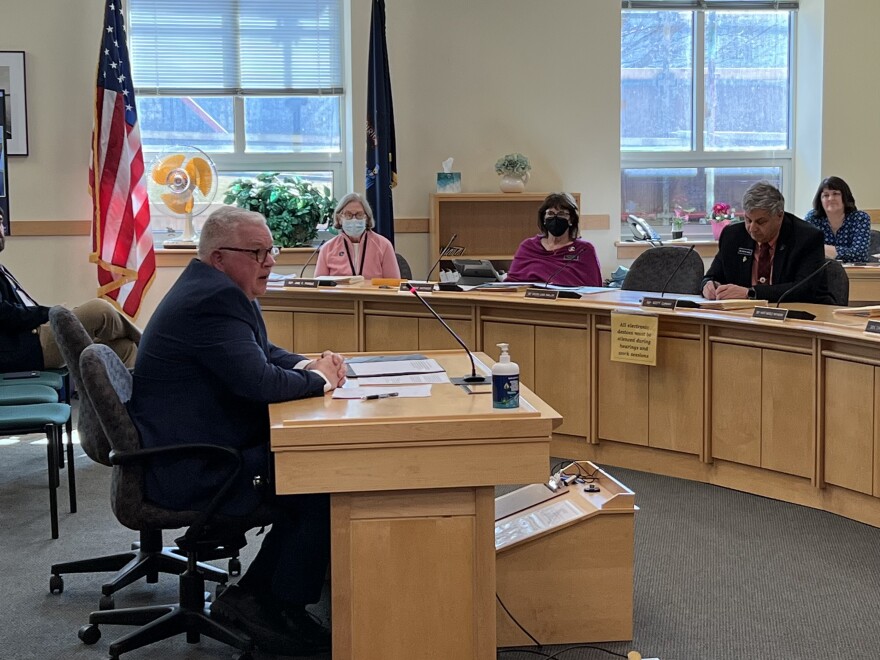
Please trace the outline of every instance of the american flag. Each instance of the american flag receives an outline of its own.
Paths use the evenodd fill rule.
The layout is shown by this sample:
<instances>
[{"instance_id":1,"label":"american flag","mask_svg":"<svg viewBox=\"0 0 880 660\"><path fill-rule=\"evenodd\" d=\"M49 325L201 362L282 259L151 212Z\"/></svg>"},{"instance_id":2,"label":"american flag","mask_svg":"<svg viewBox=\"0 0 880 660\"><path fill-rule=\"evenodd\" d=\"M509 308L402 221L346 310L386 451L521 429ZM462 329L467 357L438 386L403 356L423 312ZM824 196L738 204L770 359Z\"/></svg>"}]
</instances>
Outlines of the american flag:
<instances>
[{"instance_id":1,"label":"american flag","mask_svg":"<svg viewBox=\"0 0 880 660\"><path fill-rule=\"evenodd\" d=\"M132 318L136 316L143 297L155 274L155 262L144 172L144 163L131 76L121 0L107 0L98 66L92 144L92 160L89 180L94 210L91 261L98 265L98 296L107 299Z\"/></svg>"}]
</instances>

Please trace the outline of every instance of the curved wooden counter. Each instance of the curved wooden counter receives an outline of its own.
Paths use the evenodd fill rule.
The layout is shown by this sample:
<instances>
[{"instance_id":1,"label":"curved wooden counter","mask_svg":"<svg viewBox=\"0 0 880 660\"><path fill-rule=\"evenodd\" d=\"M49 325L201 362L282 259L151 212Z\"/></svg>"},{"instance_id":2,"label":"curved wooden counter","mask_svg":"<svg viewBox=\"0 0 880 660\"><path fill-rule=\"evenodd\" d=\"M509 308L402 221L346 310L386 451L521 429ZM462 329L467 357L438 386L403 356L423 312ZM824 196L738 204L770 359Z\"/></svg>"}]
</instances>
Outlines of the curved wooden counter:
<instances>
[{"instance_id":1,"label":"curved wooden counter","mask_svg":"<svg viewBox=\"0 0 880 660\"><path fill-rule=\"evenodd\" d=\"M702 481L833 512L880 527L880 335L864 334L865 319L846 321L833 317L829 307L793 305L817 313L817 321L755 321L748 312L672 311L654 310L660 318L657 367L610 361L610 311L637 305L642 293L617 291L590 296L578 301L525 299L522 293L429 293L431 303L472 349L498 358L497 342L509 342L512 359L520 365L522 382L565 416L554 436L551 454ZM386 290L336 287L331 289L270 291L261 300L270 337L277 345L307 353L330 348L340 351L423 350L454 348L458 345L412 295Z\"/></svg>"}]
</instances>

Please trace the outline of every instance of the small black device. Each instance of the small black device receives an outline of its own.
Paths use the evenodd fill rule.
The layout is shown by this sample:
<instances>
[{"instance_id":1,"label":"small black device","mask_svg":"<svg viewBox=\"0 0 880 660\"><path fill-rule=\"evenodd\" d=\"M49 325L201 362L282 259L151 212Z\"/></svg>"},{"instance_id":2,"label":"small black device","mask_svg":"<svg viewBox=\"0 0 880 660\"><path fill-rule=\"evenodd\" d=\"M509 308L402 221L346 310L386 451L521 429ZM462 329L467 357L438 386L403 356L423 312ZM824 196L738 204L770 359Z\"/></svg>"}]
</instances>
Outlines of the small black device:
<instances>
[{"instance_id":1,"label":"small black device","mask_svg":"<svg viewBox=\"0 0 880 660\"><path fill-rule=\"evenodd\" d=\"M660 242L660 237L656 230L644 219L630 214L628 220L633 237L637 240L643 241Z\"/></svg>"},{"instance_id":2,"label":"small black device","mask_svg":"<svg viewBox=\"0 0 880 660\"><path fill-rule=\"evenodd\" d=\"M5 380L12 380L21 379L36 378L40 375L38 371L22 371L18 372L8 372L2 375Z\"/></svg>"},{"instance_id":3,"label":"small black device","mask_svg":"<svg viewBox=\"0 0 880 660\"><path fill-rule=\"evenodd\" d=\"M453 264L460 276L457 282L458 285L471 286L476 286L490 282L502 281L501 276L497 272L492 264L490 260L462 259L452 259Z\"/></svg>"}]
</instances>

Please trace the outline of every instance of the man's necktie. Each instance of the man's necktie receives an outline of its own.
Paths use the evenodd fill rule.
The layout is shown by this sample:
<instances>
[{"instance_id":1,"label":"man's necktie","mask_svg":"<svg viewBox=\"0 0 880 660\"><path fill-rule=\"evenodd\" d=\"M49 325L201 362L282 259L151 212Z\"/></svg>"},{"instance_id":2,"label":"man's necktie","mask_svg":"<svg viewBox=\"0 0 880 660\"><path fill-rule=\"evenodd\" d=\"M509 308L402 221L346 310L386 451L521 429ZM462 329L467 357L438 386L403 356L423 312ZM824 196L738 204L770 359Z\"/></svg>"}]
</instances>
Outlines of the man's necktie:
<instances>
[{"instance_id":1,"label":"man's necktie","mask_svg":"<svg viewBox=\"0 0 880 660\"><path fill-rule=\"evenodd\" d=\"M772 265L770 254L770 248L769 243L762 243L758 245L757 257L758 261L757 270L757 284L770 284Z\"/></svg>"}]
</instances>

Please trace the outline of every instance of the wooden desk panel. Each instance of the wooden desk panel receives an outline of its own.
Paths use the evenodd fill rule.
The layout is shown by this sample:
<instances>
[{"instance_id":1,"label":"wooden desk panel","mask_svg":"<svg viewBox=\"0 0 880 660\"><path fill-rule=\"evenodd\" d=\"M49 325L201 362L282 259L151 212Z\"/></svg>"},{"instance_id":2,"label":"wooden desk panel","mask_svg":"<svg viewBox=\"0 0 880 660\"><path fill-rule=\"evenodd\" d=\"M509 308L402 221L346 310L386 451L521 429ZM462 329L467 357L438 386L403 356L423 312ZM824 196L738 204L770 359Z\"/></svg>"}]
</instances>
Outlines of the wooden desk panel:
<instances>
[{"instance_id":1,"label":"wooden desk panel","mask_svg":"<svg viewBox=\"0 0 880 660\"><path fill-rule=\"evenodd\" d=\"M551 453L704 481L835 512L880 527L880 413L880 337L864 334L865 319L834 317L829 307L796 304L793 308L810 310L818 316L814 322L789 320L783 323L751 319L750 313L700 310L656 311L660 321L659 363L653 368L609 361L609 311L637 305L644 293L616 290L575 300L525 300L521 294L433 293L430 301L445 310L473 348L497 355L496 341L511 342L511 357L521 365L523 382L562 410L566 419L554 436ZM314 333L326 337L341 317L357 332L358 350L364 350L373 336L392 337L395 350L422 350L444 336L416 299L364 286L332 291L287 291L267 294L261 302L271 315L270 332L289 335L299 313L316 314ZM371 316L390 316L380 332L364 332ZM284 321L285 312L295 320Z\"/></svg>"},{"instance_id":2,"label":"wooden desk panel","mask_svg":"<svg viewBox=\"0 0 880 660\"><path fill-rule=\"evenodd\" d=\"M331 492L333 655L335 660L405 660L434 657L481 660L495 659L495 612L494 485L546 480L550 436L560 417L525 387L521 392L521 407L515 410L494 410L489 396L471 396L452 384L434 384L430 399L404 398L375 401L335 400L327 396L270 405L270 427L278 494ZM458 351L431 353L449 373L461 373L470 368L468 358ZM480 373L489 371L485 356L476 355Z\"/></svg>"}]
</instances>

